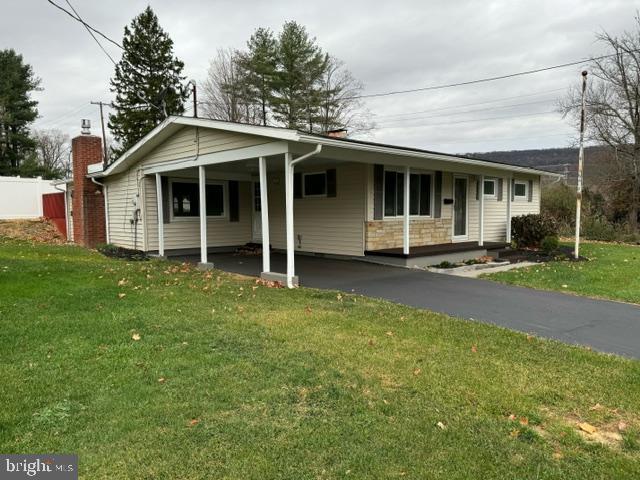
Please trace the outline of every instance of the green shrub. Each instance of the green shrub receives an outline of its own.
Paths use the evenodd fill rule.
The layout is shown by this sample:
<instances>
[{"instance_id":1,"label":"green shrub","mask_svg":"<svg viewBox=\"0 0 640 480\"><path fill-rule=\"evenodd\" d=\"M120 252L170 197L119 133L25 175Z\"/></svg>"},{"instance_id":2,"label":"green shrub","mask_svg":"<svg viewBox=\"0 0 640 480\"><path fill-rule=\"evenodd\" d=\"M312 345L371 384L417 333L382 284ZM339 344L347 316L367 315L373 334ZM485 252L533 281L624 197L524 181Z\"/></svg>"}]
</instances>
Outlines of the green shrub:
<instances>
[{"instance_id":1,"label":"green shrub","mask_svg":"<svg viewBox=\"0 0 640 480\"><path fill-rule=\"evenodd\" d=\"M557 225L560 232L565 235L570 235L573 231L575 223L576 201L576 193L575 189L563 183L556 183L543 186L543 191L541 197L541 210L542 214L553 218Z\"/></svg>"},{"instance_id":2,"label":"green shrub","mask_svg":"<svg viewBox=\"0 0 640 480\"><path fill-rule=\"evenodd\" d=\"M581 225L581 237L592 240L607 241L613 241L617 239L620 233L614 224L611 223L602 217L586 217Z\"/></svg>"},{"instance_id":3,"label":"green shrub","mask_svg":"<svg viewBox=\"0 0 640 480\"><path fill-rule=\"evenodd\" d=\"M457 267L458 265L454 263L452 263L448 261L442 261L442 262L432 267L444 269L453 268Z\"/></svg>"},{"instance_id":4,"label":"green shrub","mask_svg":"<svg viewBox=\"0 0 640 480\"><path fill-rule=\"evenodd\" d=\"M559 245L559 238L554 235L549 235L544 238L541 243L541 247L543 251L547 253L551 253L558 249Z\"/></svg>"},{"instance_id":5,"label":"green shrub","mask_svg":"<svg viewBox=\"0 0 640 480\"><path fill-rule=\"evenodd\" d=\"M518 247L530 247L535 248L540 247L542 242L545 237L553 236L557 236L557 228L555 223L552 218L546 215L536 214L530 214L512 218L511 224L512 234L512 238Z\"/></svg>"}]
</instances>

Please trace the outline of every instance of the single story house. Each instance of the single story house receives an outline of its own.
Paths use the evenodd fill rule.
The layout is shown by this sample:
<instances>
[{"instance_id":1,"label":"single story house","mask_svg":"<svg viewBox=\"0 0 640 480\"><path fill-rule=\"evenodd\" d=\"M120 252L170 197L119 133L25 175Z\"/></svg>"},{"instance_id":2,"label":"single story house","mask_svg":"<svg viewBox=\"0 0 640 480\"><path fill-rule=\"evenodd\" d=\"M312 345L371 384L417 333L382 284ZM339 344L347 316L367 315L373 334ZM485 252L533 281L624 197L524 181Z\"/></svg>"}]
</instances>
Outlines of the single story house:
<instances>
[{"instance_id":1,"label":"single story house","mask_svg":"<svg viewBox=\"0 0 640 480\"><path fill-rule=\"evenodd\" d=\"M510 217L539 212L541 176L554 174L530 168L419 149L349 139L334 131L324 136L284 128L259 126L206 119L172 116L163 122L114 162L105 167L99 150L95 163L88 161L86 184L103 192L106 242L163 256L199 252L201 264L207 265L209 253L255 242L287 253L287 272L270 272L270 248L263 248L263 277L283 280L289 287L296 285L295 253L321 254L409 264L424 255L455 253L471 258L511 242ZM99 140L86 149L99 149ZM84 151L81 143L76 144L80 152Z\"/></svg>"}]
</instances>

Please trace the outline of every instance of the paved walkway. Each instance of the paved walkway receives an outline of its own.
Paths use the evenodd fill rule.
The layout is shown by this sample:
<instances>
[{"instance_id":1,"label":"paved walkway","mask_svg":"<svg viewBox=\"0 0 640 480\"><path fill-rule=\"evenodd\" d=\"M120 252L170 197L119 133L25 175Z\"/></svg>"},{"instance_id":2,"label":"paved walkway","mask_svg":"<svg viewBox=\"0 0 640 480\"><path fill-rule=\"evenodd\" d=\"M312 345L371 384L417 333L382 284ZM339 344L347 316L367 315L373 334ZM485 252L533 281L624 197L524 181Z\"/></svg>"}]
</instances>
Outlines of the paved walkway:
<instances>
[{"instance_id":1,"label":"paved walkway","mask_svg":"<svg viewBox=\"0 0 640 480\"><path fill-rule=\"evenodd\" d=\"M296 255L296 271L303 286L359 293L367 296L387 299L399 303L493 324L570 343L588 345L597 350L640 358L640 307L622 303L590 299L566 294L498 284L491 281L437 274L431 272L370 264L365 262L328 259ZM239 256L228 254L212 254L210 259L218 269L249 275L259 275L261 268L261 257ZM272 271L285 272L285 255L272 254Z\"/></svg>"}]
</instances>

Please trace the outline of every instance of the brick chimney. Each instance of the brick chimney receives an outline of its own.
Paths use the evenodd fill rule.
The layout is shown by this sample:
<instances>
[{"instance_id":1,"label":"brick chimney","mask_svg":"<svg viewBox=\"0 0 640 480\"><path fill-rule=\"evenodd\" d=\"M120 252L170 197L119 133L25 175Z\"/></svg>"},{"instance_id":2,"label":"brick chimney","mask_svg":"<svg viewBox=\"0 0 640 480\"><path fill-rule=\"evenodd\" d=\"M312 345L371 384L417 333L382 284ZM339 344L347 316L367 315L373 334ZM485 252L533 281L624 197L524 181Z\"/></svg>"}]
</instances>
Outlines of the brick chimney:
<instances>
[{"instance_id":1,"label":"brick chimney","mask_svg":"<svg viewBox=\"0 0 640 480\"><path fill-rule=\"evenodd\" d=\"M82 134L72 139L73 187L73 226L74 242L93 249L96 245L106 242L105 206L102 188L87 177L89 165L103 162L103 154L101 138L90 134L90 120L82 120Z\"/></svg>"},{"instance_id":2,"label":"brick chimney","mask_svg":"<svg viewBox=\"0 0 640 480\"><path fill-rule=\"evenodd\" d=\"M326 133L327 136L334 138L347 138L348 131L344 128L337 128L339 129L328 130Z\"/></svg>"}]
</instances>

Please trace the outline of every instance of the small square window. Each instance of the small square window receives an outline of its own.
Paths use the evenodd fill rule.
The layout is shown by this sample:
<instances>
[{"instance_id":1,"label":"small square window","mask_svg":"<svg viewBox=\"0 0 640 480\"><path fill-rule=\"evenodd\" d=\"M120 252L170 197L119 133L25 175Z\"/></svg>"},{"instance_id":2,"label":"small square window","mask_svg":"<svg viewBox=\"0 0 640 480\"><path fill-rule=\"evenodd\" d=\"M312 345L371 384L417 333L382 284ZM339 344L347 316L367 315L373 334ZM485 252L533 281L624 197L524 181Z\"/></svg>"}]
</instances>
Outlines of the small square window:
<instances>
[{"instance_id":1,"label":"small square window","mask_svg":"<svg viewBox=\"0 0 640 480\"><path fill-rule=\"evenodd\" d=\"M515 182L514 187L514 195L515 197L524 198L527 196L527 184L523 182Z\"/></svg>"},{"instance_id":2,"label":"small square window","mask_svg":"<svg viewBox=\"0 0 640 480\"><path fill-rule=\"evenodd\" d=\"M484 180L483 195L489 197L495 197L497 188L496 187L496 183L497 183L495 179L491 179L487 180Z\"/></svg>"},{"instance_id":3,"label":"small square window","mask_svg":"<svg viewBox=\"0 0 640 480\"><path fill-rule=\"evenodd\" d=\"M313 196L327 196L327 177L326 172L321 172L319 173L307 173L303 174L303 179L304 191L303 195L306 197Z\"/></svg>"}]
</instances>

